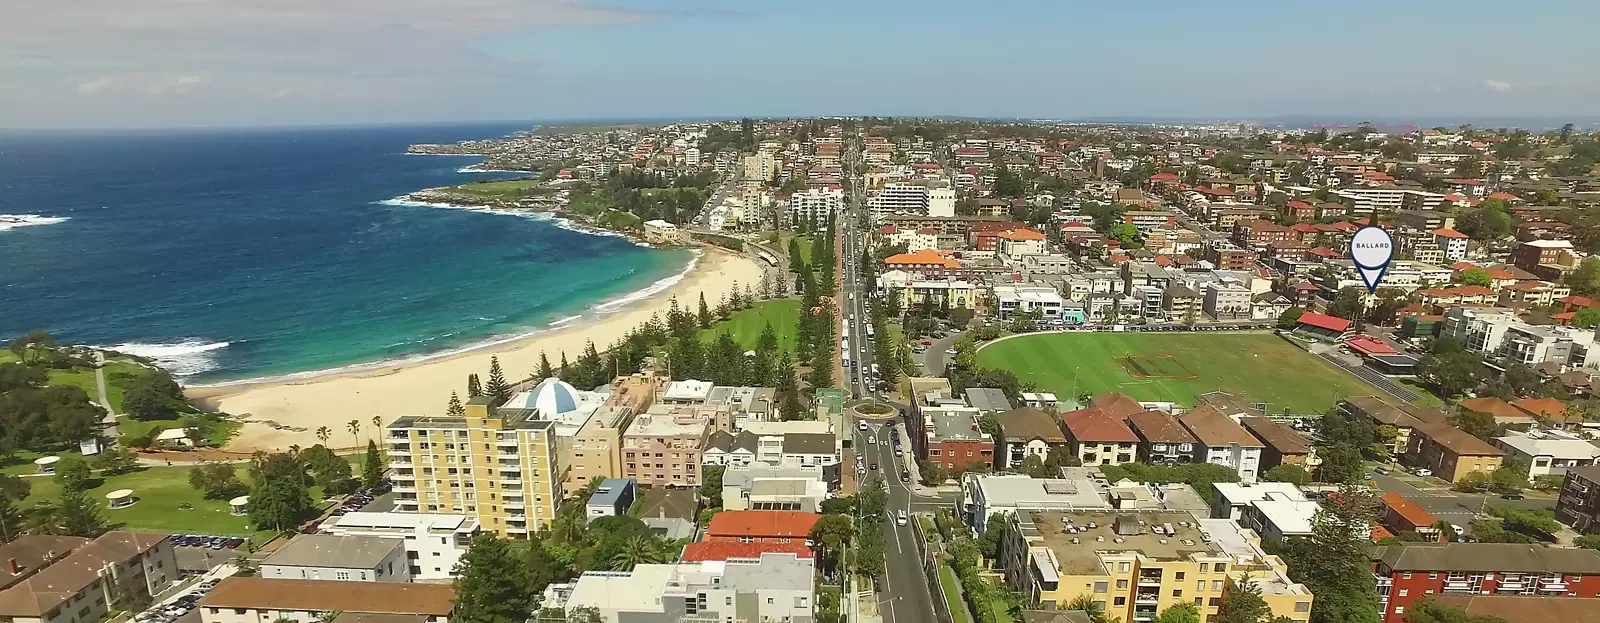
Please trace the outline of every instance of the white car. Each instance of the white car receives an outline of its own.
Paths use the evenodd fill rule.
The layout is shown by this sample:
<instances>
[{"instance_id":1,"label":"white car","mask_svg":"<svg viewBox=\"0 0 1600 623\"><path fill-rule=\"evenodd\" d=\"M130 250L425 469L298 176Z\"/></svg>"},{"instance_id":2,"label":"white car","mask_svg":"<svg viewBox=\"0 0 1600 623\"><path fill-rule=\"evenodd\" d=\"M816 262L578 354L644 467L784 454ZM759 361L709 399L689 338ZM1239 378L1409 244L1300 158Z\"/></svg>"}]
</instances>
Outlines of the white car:
<instances>
[{"instance_id":1,"label":"white car","mask_svg":"<svg viewBox=\"0 0 1600 623\"><path fill-rule=\"evenodd\" d=\"M904 509L898 511L897 515L896 520L897 525L902 526L906 526L908 523L908 515Z\"/></svg>"},{"instance_id":2,"label":"white car","mask_svg":"<svg viewBox=\"0 0 1600 623\"><path fill-rule=\"evenodd\" d=\"M1422 477L1428 477L1433 475L1433 472L1431 470L1424 468L1419 468L1414 471L1415 475Z\"/></svg>"}]
</instances>

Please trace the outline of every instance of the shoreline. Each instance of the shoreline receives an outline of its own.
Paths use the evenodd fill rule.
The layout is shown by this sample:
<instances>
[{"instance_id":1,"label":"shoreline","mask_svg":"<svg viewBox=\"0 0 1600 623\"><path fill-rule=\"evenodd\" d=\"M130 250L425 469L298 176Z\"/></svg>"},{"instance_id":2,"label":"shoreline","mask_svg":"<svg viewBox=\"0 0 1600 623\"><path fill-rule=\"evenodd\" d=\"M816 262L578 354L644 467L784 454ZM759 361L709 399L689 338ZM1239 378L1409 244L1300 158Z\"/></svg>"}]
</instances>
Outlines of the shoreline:
<instances>
[{"instance_id":1,"label":"shoreline","mask_svg":"<svg viewBox=\"0 0 1600 623\"><path fill-rule=\"evenodd\" d=\"M747 256L712 247L702 247L701 254L677 282L653 294L627 293L631 300L609 309L599 302L580 319L560 326L550 326L525 335L421 359L347 370L334 369L295 378L266 378L187 388L184 395L204 407L236 415L244 424L224 450L234 452L281 449L320 443L313 431L323 425L335 431L330 445L350 445L345 423L354 418L364 425L359 441L372 437L371 420L377 415L387 422L401 415L441 415L452 391L464 396L467 374L474 373L486 378L490 355L497 355L509 379L520 380L534 375L541 351L558 367L563 351L573 361L590 340L603 352L632 328L667 309L674 297L682 307L692 308L703 293L707 301L719 301L735 282L750 284L759 282L765 269Z\"/></svg>"}]
</instances>

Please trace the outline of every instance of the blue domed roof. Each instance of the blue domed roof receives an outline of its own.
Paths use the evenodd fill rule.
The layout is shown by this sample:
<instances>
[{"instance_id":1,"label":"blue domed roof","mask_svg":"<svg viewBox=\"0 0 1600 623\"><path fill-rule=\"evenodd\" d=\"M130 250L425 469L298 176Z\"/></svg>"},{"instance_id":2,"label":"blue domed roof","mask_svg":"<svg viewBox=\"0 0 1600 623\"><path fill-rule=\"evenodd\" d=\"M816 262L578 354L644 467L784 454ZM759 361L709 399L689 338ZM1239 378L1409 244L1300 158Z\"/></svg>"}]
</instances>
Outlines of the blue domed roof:
<instances>
[{"instance_id":1,"label":"blue domed roof","mask_svg":"<svg viewBox=\"0 0 1600 623\"><path fill-rule=\"evenodd\" d=\"M540 382L531 392L528 407L536 409L545 417L550 417L563 413L575 410L579 402L579 397L577 391L574 387L558 378L552 377Z\"/></svg>"}]
</instances>

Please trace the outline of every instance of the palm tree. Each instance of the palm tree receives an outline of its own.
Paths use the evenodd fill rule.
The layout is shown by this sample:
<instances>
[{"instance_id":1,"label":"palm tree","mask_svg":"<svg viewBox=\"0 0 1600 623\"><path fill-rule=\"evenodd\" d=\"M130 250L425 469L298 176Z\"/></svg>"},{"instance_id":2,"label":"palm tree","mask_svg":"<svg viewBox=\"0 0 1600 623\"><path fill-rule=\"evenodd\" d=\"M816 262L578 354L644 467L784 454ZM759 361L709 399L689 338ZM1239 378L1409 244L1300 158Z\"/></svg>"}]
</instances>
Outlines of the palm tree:
<instances>
[{"instance_id":1,"label":"palm tree","mask_svg":"<svg viewBox=\"0 0 1600 623\"><path fill-rule=\"evenodd\" d=\"M1069 610L1081 610L1087 613L1090 619L1094 623L1107 623L1110 619L1106 616L1102 602L1096 601L1092 595L1087 594L1083 594L1074 598L1066 605L1064 609Z\"/></svg>"},{"instance_id":2,"label":"palm tree","mask_svg":"<svg viewBox=\"0 0 1600 623\"><path fill-rule=\"evenodd\" d=\"M381 415L374 415L372 418L373 427L374 434L378 434L382 429L383 425L382 424L383 419Z\"/></svg>"},{"instance_id":3,"label":"palm tree","mask_svg":"<svg viewBox=\"0 0 1600 623\"><path fill-rule=\"evenodd\" d=\"M611 569L617 571L630 571L639 564L655 563L661 560L661 552L659 546L651 536L637 535L624 542L622 549L611 560Z\"/></svg>"},{"instance_id":4,"label":"palm tree","mask_svg":"<svg viewBox=\"0 0 1600 623\"><path fill-rule=\"evenodd\" d=\"M357 442L359 442L358 434L361 427L360 419L353 419L348 422L347 427L353 437L357 437Z\"/></svg>"},{"instance_id":5,"label":"palm tree","mask_svg":"<svg viewBox=\"0 0 1600 623\"><path fill-rule=\"evenodd\" d=\"M317 436L325 447L331 437L331 429L326 426L322 426L315 431L315 435Z\"/></svg>"}]
</instances>

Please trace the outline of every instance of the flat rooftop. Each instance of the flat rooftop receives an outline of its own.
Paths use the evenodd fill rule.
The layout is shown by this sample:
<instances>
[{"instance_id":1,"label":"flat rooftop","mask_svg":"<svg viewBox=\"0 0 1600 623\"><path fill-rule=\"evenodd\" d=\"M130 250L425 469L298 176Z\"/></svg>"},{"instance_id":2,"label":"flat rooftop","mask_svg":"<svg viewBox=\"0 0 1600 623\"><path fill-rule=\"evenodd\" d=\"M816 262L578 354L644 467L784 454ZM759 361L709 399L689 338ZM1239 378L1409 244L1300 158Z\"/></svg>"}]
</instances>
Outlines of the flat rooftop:
<instances>
[{"instance_id":1,"label":"flat rooftop","mask_svg":"<svg viewBox=\"0 0 1600 623\"><path fill-rule=\"evenodd\" d=\"M1105 572L1099 556L1104 553L1136 552L1148 558L1159 560L1183 560L1194 554L1217 554L1220 550L1203 539L1196 518L1189 513L1171 512L1134 512L1090 511L1078 512L1032 511L1023 514L1022 528L1025 536L1038 539L1055 554L1062 574L1092 574ZM1175 529L1172 537L1154 531L1169 524Z\"/></svg>"}]
</instances>

